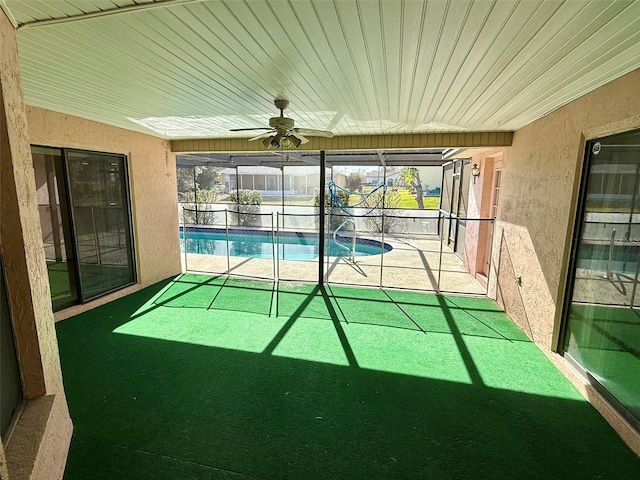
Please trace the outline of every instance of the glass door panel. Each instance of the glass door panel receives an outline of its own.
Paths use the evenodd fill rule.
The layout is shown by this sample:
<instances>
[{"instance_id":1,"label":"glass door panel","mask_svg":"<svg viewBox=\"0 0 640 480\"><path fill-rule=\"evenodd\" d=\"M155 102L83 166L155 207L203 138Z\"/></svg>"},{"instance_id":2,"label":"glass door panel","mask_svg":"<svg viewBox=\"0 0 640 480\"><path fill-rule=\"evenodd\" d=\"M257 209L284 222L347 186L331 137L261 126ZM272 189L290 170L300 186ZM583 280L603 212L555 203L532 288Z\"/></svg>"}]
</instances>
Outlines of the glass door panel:
<instances>
[{"instance_id":1,"label":"glass door panel","mask_svg":"<svg viewBox=\"0 0 640 480\"><path fill-rule=\"evenodd\" d=\"M442 186L440 204L441 215L440 236L442 241L448 245L448 241L452 224L450 216L453 210L454 186L454 163L452 162L443 165L443 169Z\"/></svg>"},{"instance_id":2,"label":"glass door panel","mask_svg":"<svg viewBox=\"0 0 640 480\"><path fill-rule=\"evenodd\" d=\"M567 354L584 368L596 384L617 401L623 414L640 428L640 314L637 297L640 241L640 216L638 212L640 191L640 130L588 142L584 184L582 188L582 206L578 228L578 236L574 243L571 301L569 306L564 348Z\"/></svg>"},{"instance_id":3,"label":"glass door panel","mask_svg":"<svg viewBox=\"0 0 640 480\"><path fill-rule=\"evenodd\" d=\"M0 257L0 438L6 444L11 427L22 402L23 398L19 369L15 347L13 329L5 286L3 261Z\"/></svg>"},{"instance_id":4,"label":"glass door panel","mask_svg":"<svg viewBox=\"0 0 640 480\"><path fill-rule=\"evenodd\" d=\"M135 282L127 176L124 156L89 152L66 150L65 159L78 263L79 282L83 301Z\"/></svg>"},{"instance_id":5,"label":"glass door panel","mask_svg":"<svg viewBox=\"0 0 640 480\"><path fill-rule=\"evenodd\" d=\"M455 247L456 254L462 258L464 257L467 222L467 221L463 219L467 217L471 174L471 164L470 160L458 160L457 163L459 167L459 197L458 207L456 213L463 220L457 220Z\"/></svg>"},{"instance_id":6,"label":"glass door panel","mask_svg":"<svg viewBox=\"0 0 640 480\"><path fill-rule=\"evenodd\" d=\"M69 228L68 209L63 180L64 176L62 168L62 150L33 146L32 154L36 183L36 195L43 238L43 243L49 279L52 302L52 306L55 311L77 303L78 299L72 242Z\"/></svg>"}]
</instances>

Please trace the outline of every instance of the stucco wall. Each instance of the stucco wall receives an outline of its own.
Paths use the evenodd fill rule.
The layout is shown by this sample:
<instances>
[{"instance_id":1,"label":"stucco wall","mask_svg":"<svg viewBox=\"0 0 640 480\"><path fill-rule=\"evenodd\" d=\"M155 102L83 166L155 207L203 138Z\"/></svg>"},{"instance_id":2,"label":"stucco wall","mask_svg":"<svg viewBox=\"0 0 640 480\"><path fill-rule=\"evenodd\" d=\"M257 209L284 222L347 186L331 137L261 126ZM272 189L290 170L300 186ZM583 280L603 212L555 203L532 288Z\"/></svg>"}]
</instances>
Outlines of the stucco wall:
<instances>
[{"instance_id":1,"label":"stucco wall","mask_svg":"<svg viewBox=\"0 0 640 480\"><path fill-rule=\"evenodd\" d=\"M24 401L23 407L6 448L0 449L0 463L8 468L0 468L3 480L8 475L13 479L39 478L44 479L59 479L62 475L71 436L72 427L64 394L48 279L42 243L42 235L36 199L36 182L31 158L26 115L22 92L15 29L0 9L0 219L0 245L3 256L7 295L10 310Z\"/></svg>"},{"instance_id":2,"label":"stucco wall","mask_svg":"<svg viewBox=\"0 0 640 480\"><path fill-rule=\"evenodd\" d=\"M541 119L515 132L512 147L504 157L500 203L493 244L492 268L497 273L489 291L521 327L545 351L555 348L563 300L570 243L575 218L576 200L582 165L585 140L640 127L640 70L636 70L572 102ZM520 275L523 282L519 286L516 280Z\"/></svg>"},{"instance_id":3,"label":"stucco wall","mask_svg":"<svg viewBox=\"0 0 640 480\"><path fill-rule=\"evenodd\" d=\"M75 117L38 108L27 106L27 116L31 143L37 145L73 148L104 152L125 154L128 158L137 264L139 282L145 284L152 283L176 274L181 270L178 232L176 172L175 157L169 150L168 143L162 139Z\"/></svg>"}]
</instances>

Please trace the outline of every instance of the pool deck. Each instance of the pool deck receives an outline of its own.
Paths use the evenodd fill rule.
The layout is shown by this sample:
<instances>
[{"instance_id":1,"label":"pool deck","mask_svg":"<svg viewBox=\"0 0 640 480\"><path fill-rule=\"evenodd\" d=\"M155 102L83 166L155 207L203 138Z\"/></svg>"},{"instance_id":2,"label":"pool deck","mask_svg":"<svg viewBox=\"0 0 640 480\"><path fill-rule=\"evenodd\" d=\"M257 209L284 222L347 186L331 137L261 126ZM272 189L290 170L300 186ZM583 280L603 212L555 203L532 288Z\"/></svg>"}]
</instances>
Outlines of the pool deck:
<instances>
[{"instance_id":1,"label":"pool deck","mask_svg":"<svg viewBox=\"0 0 640 480\"><path fill-rule=\"evenodd\" d=\"M441 245L439 237L432 235L408 235L386 234L383 240L379 234L362 234L368 238L389 243L394 249L381 255L371 255L356 257L355 264L342 257L328 257L325 261L325 277L327 283L433 291L483 295L486 290L464 267L463 262L447 245ZM247 277L316 283L318 275L317 259L310 261L279 260L274 267L273 259L266 259L230 256L228 266L226 256L202 255L182 252L183 271L222 274ZM439 264L442 268L438 276ZM383 267L381 276L381 262Z\"/></svg>"}]
</instances>

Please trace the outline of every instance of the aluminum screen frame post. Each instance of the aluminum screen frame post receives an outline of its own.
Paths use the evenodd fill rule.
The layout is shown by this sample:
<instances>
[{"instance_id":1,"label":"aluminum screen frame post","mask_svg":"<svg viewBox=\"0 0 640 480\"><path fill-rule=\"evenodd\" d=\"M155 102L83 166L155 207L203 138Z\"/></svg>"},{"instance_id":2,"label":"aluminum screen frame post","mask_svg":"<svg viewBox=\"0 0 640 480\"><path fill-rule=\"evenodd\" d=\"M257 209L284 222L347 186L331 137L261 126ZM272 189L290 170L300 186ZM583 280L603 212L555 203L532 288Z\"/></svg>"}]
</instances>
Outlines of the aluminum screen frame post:
<instances>
[{"instance_id":1,"label":"aluminum screen frame post","mask_svg":"<svg viewBox=\"0 0 640 480\"><path fill-rule=\"evenodd\" d=\"M183 204L182 210L183 230L183 234L184 256L184 260L185 272L188 272L187 255L187 240L186 231L187 233L186 224L185 208Z\"/></svg>"},{"instance_id":2,"label":"aluminum screen frame post","mask_svg":"<svg viewBox=\"0 0 640 480\"><path fill-rule=\"evenodd\" d=\"M279 228L280 223L279 218L281 215L283 218L283 224L284 222L284 213L282 214L276 211L276 236L275 240L276 244L275 246L276 276L276 284L280 283L279 282L280 265L279 263L280 257L279 259L280 253L280 226ZM276 301L276 315L277 317L278 308L277 310L278 305Z\"/></svg>"},{"instance_id":3,"label":"aluminum screen frame post","mask_svg":"<svg viewBox=\"0 0 640 480\"><path fill-rule=\"evenodd\" d=\"M440 293L440 288L441 276L442 266L443 244L443 240L442 236L439 236L440 241L438 271L437 288L436 293ZM444 219L442 212L443 211L439 211L439 225L443 225ZM441 227L438 229L441 230Z\"/></svg>"},{"instance_id":4,"label":"aluminum screen frame post","mask_svg":"<svg viewBox=\"0 0 640 480\"><path fill-rule=\"evenodd\" d=\"M280 179L281 185L280 184L281 190L281 204L282 212L284 215L285 211L285 193L284 188L285 174L284 170L285 168L284 164L282 164L280 170L281 168L281 181ZM284 222L284 218L283 216L283 220ZM283 227L284 229L284 224Z\"/></svg>"},{"instance_id":5,"label":"aluminum screen frame post","mask_svg":"<svg viewBox=\"0 0 640 480\"><path fill-rule=\"evenodd\" d=\"M229 235L228 214L228 210L229 209L225 208L225 226L226 246L227 268L227 275L230 275L230 255L229 250L230 252L229 243Z\"/></svg>"},{"instance_id":6,"label":"aluminum screen frame post","mask_svg":"<svg viewBox=\"0 0 640 480\"><path fill-rule=\"evenodd\" d=\"M237 220L237 226L240 226L240 192L240 181L238 165L235 166L236 178L236 198Z\"/></svg>"},{"instance_id":7,"label":"aluminum screen frame post","mask_svg":"<svg viewBox=\"0 0 640 480\"><path fill-rule=\"evenodd\" d=\"M319 181L320 185L319 194L319 219L318 244L319 248L318 253L318 269L318 285L323 286L324 282L325 240L324 232L325 228L325 206L326 196L325 192L326 182L326 152L322 149L320 152L320 176Z\"/></svg>"}]
</instances>

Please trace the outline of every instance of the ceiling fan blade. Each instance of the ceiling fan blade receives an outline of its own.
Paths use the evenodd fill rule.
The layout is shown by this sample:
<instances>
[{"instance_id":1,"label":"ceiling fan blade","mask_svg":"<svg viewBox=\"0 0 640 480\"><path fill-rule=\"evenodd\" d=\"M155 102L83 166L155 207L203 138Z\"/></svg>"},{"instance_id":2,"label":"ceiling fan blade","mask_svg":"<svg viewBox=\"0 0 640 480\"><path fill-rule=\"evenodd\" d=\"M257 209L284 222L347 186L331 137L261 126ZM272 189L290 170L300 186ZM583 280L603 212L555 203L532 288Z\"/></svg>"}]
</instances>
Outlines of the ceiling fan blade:
<instances>
[{"instance_id":1,"label":"ceiling fan blade","mask_svg":"<svg viewBox=\"0 0 640 480\"><path fill-rule=\"evenodd\" d=\"M229 131L235 132L244 131L263 130L272 130L271 128L263 127L257 127L253 128L246 128L230 129Z\"/></svg>"},{"instance_id":2,"label":"ceiling fan blade","mask_svg":"<svg viewBox=\"0 0 640 480\"><path fill-rule=\"evenodd\" d=\"M318 136L322 137L331 138L334 136L332 132L329 131L319 130L300 128L296 128L295 131L297 133L308 136Z\"/></svg>"},{"instance_id":3,"label":"ceiling fan blade","mask_svg":"<svg viewBox=\"0 0 640 480\"><path fill-rule=\"evenodd\" d=\"M265 133L263 133L249 139L247 140L250 141L254 141L259 139L264 138L271 136L274 132L274 130L270 129L269 130L269 131Z\"/></svg>"},{"instance_id":4,"label":"ceiling fan blade","mask_svg":"<svg viewBox=\"0 0 640 480\"><path fill-rule=\"evenodd\" d=\"M309 142L309 139L304 136L298 132L296 128L296 131L292 132L291 135L297 138L301 141L301 144L304 144Z\"/></svg>"}]
</instances>

